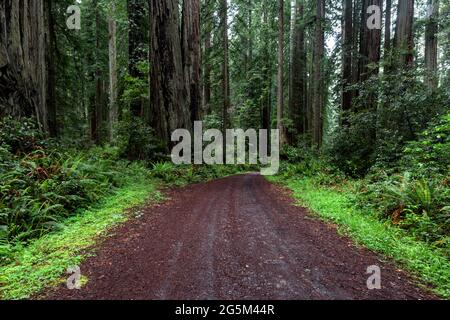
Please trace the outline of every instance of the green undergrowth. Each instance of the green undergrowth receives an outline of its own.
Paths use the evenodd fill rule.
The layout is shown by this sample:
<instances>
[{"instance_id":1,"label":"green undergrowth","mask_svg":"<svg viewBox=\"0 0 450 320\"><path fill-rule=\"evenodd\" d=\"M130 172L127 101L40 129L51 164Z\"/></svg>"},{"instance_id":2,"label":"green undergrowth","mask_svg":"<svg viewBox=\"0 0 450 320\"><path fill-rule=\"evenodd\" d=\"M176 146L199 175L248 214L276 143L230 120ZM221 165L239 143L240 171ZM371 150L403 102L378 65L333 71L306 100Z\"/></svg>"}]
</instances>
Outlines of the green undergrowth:
<instances>
[{"instance_id":1,"label":"green undergrowth","mask_svg":"<svg viewBox=\"0 0 450 320\"><path fill-rule=\"evenodd\" d=\"M92 251L90 249L112 229L130 218L129 209L145 204L148 199L152 202L164 200L163 195L158 191L161 187L174 186L181 186L208 181L232 175L251 171L252 167L248 166L176 166L170 163L159 163L152 166L148 169L137 163L132 163L123 171L131 175L121 177L122 186L111 191L110 195L91 207L86 209L77 210L74 215L60 222L58 230L47 233L38 238L25 243L19 243L9 246L8 255L4 257L4 261L9 261L0 266L0 299L25 299L66 281L68 268L79 265Z\"/></svg>"},{"instance_id":2,"label":"green undergrowth","mask_svg":"<svg viewBox=\"0 0 450 320\"><path fill-rule=\"evenodd\" d=\"M354 202L355 195L344 187L338 188L322 186L311 177L288 177L278 176L269 178L270 180L288 186L294 193L294 197L299 200L299 204L309 208L316 214L325 220L337 224L340 232L349 236L358 244L391 258L414 275L423 284L430 284L434 292L443 298L450 298L450 261L443 251L413 237L409 235L403 230L388 222L384 223L378 219L377 213L368 209L359 208Z\"/></svg>"},{"instance_id":3,"label":"green undergrowth","mask_svg":"<svg viewBox=\"0 0 450 320\"><path fill-rule=\"evenodd\" d=\"M24 299L42 291L43 289L54 286L63 281L62 276L69 267L79 265L88 253L87 249L95 245L99 238L106 235L108 230L127 220L130 215L126 213L126 209L142 204L148 199L155 201L161 199L161 194L157 192L154 181L143 178L116 191L114 195L107 197L96 206L86 210L65 221L63 230L48 234L32 242L28 246L15 248L13 262L0 268L0 295L2 299Z\"/></svg>"}]
</instances>

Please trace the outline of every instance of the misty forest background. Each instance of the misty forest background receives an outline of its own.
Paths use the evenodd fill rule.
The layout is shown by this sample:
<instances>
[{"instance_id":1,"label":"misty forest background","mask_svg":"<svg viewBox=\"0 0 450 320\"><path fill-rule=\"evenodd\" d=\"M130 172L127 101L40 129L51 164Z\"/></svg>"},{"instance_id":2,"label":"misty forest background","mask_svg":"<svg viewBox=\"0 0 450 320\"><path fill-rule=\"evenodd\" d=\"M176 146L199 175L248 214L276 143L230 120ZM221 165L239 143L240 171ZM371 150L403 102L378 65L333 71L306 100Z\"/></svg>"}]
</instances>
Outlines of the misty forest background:
<instances>
[{"instance_id":1,"label":"misty forest background","mask_svg":"<svg viewBox=\"0 0 450 320\"><path fill-rule=\"evenodd\" d=\"M450 128L450 2L446 0L152 0L83 0L76 3L66 0L2 0L0 4L0 259L2 264L12 263L17 245L23 246L49 233L61 230L69 218L130 186L156 179L170 185L204 181L251 168L230 166L175 166L170 163L170 134L177 128L191 129L195 120L203 120L205 128L281 129L282 159L281 178L299 181L308 180L316 187L350 192L354 205L367 209L383 224L391 224L448 257L450 250L450 194L449 190ZM81 8L81 30L69 30L66 24L68 7L74 4ZM373 4L382 7L382 29L369 29L366 22L371 15L366 9Z\"/></svg>"}]
</instances>

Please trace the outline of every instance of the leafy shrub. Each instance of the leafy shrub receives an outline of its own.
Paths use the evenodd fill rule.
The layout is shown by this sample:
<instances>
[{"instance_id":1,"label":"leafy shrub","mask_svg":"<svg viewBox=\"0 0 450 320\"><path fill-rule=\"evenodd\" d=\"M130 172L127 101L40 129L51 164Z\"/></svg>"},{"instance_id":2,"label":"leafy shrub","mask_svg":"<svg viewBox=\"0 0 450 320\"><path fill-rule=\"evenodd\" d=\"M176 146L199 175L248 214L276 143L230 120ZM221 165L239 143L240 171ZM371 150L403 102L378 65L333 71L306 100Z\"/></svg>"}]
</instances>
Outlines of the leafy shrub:
<instances>
[{"instance_id":1,"label":"leafy shrub","mask_svg":"<svg viewBox=\"0 0 450 320\"><path fill-rule=\"evenodd\" d=\"M11 243L21 243L40 236L52 230L57 230L63 227L62 222L68 217L77 213L79 209L85 208L97 202L117 187L123 185L129 178L123 177L147 173L142 165L133 166L128 169L129 162L119 160L117 148L94 148L81 152L68 149L46 141L36 132L36 127L30 120L20 121L5 118L2 122L0 156L0 252L5 254Z\"/></svg>"},{"instance_id":2,"label":"leafy shrub","mask_svg":"<svg viewBox=\"0 0 450 320\"><path fill-rule=\"evenodd\" d=\"M406 229L413 235L422 240L434 243L440 246L445 246L449 244L448 240L448 235L450 231L450 217L446 206L450 201L450 195L448 182L435 179L414 178L412 174L408 172L401 175L395 175L387 176L382 180L370 183L367 179L357 199L360 206L369 206L373 208L381 214L380 218L388 218L395 224L402 228Z\"/></svg>"},{"instance_id":3,"label":"leafy shrub","mask_svg":"<svg viewBox=\"0 0 450 320\"><path fill-rule=\"evenodd\" d=\"M361 84L354 87L358 94L355 98L350 114L343 114L343 125L333 133L330 142L325 151L339 169L349 175L356 177L363 177L374 167L398 169L392 168L393 164L399 164L399 160L404 156L404 149L408 142L417 140L417 135L430 126L430 122L448 111L450 106L448 92L444 87L431 92L417 75L422 73L420 69L412 69L396 74L384 73L378 77L374 77ZM440 129L446 131L445 127Z\"/></svg>"},{"instance_id":4,"label":"leafy shrub","mask_svg":"<svg viewBox=\"0 0 450 320\"><path fill-rule=\"evenodd\" d=\"M156 139L153 130L141 118L133 117L129 114L124 115L124 119L120 122L119 129L119 142L120 156L129 160L145 160L149 162L156 162L164 160L167 160L166 151L162 143Z\"/></svg>"},{"instance_id":5,"label":"leafy shrub","mask_svg":"<svg viewBox=\"0 0 450 320\"><path fill-rule=\"evenodd\" d=\"M136 103L140 104L141 102L149 99L148 95L149 93L148 88L149 86L148 81L148 77L134 77L128 74L124 78L124 85L125 89L121 97L121 101L124 105L129 107L131 104ZM144 60L137 63L137 67L138 71L142 74L149 74L150 69L148 60Z\"/></svg>"},{"instance_id":6,"label":"leafy shrub","mask_svg":"<svg viewBox=\"0 0 450 320\"><path fill-rule=\"evenodd\" d=\"M332 162L327 155L320 154L314 149L308 146L306 142L302 142L299 147L285 146L282 151L281 154L282 161L280 171L286 178L294 176L301 177L315 177L315 182L321 185L334 185L345 180L345 176Z\"/></svg>"},{"instance_id":7,"label":"leafy shrub","mask_svg":"<svg viewBox=\"0 0 450 320\"><path fill-rule=\"evenodd\" d=\"M360 177L365 175L375 163L374 153L375 147L375 129L376 117L373 112L367 111L354 114L349 117L349 121L350 125L344 126L339 130L335 131L331 137L330 142L326 147L324 151L334 165L349 176L356 177Z\"/></svg>"},{"instance_id":8,"label":"leafy shrub","mask_svg":"<svg viewBox=\"0 0 450 320\"><path fill-rule=\"evenodd\" d=\"M10 117L7 117L0 119L0 147L5 148L13 154L23 154L42 147L46 144L43 136L38 129L36 122L31 119L25 119L17 120Z\"/></svg>"},{"instance_id":9,"label":"leafy shrub","mask_svg":"<svg viewBox=\"0 0 450 320\"><path fill-rule=\"evenodd\" d=\"M420 134L417 141L408 142L404 151L404 155L401 161L402 168L414 169L418 173L428 176L439 175L447 175L450 171L450 113L431 125L429 129Z\"/></svg>"}]
</instances>

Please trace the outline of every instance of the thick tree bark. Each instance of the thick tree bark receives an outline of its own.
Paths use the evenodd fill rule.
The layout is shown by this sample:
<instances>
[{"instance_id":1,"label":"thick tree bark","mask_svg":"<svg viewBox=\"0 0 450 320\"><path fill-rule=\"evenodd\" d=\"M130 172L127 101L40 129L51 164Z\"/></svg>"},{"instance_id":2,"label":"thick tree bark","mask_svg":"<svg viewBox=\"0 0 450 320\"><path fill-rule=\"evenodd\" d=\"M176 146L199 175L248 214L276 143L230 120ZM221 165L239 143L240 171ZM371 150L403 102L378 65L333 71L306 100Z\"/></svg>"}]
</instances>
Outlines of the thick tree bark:
<instances>
[{"instance_id":1,"label":"thick tree bark","mask_svg":"<svg viewBox=\"0 0 450 320\"><path fill-rule=\"evenodd\" d=\"M186 94L184 84L184 72L182 62L181 42L179 30L179 23L178 0L151 0L150 5L151 42L150 59L151 70L150 81L152 126L155 130L158 138L170 145L171 135L174 130L181 128L190 129L192 125L189 107L189 102L186 98Z\"/></svg>"},{"instance_id":2,"label":"thick tree bark","mask_svg":"<svg viewBox=\"0 0 450 320\"><path fill-rule=\"evenodd\" d=\"M305 133L306 121L307 100L306 83L306 62L305 37L305 25L303 20L304 10L304 4L303 0L296 0L294 13L293 26L292 46L290 84L290 93L289 106L291 118L294 123L294 132L291 133L290 142L292 143L298 135Z\"/></svg>"},{"instance_id":3,"label":"thick tree bark","mask_svg":"<svg viewBox=\"0 0 450 320\"><path fill-rule=\"evenodd\" d=\"M116 7L114 2L111 2L110 13L108 24L109 24L109 100L109 138L110 142L114 142L115 138L115 133L117 125L118 117L118 106L117 102L118 94L118 86L117 63L117 25L115 17L116 11Z\"/></svg>"},{"instance_id":4,"label":"thick tree bark","mask_svg":"<svg viewBox=\"0 0 450 320\"><path fill-rule=\"evenodd\" d=\"M341 106L343 111L347 111L351 109L352 105L353 93L348 87L353 84L352 69L352 64L353 36L353 5L352 0L343 0L342 40L343 44L343 50L342 65L343 71L342 104Z\"/></svg>"},{"instance_id":5,"label":"thick tree bark","mask_svg":"<svg viewBox=\"0 0 450 320\"><path fill-rule=\"evenodd\" d=\"M437 73L438 65L437 59L438 53L438 40L437 36L438 32L439 6L439 0L428 0L428 7L429 15L426 27L425 44L425 66L427 74L426 77L426 84L432 91L438 87L438 77Z\"/></svg>"},{"instance_id":6,"label":"thick tree bark","mask_svg":"<svg viewBox=\"0 0 450 320\"><path fill-rule=\"evenodd\" d=\"M399 55L399 65L404 66L412 66L414 62L414 58L413 51L415 46L414 42L413 31L414 5L414 0L399 0L398 2L396 30L394 42L396 50Z\"/></svg>"},{"instance_id":7,"label":"thick tree bark","mask_svg":"<svg viewBox=\"0 0 450 320\"><path fill-rule=\"evenodd\" d=\"M200 37L200 5L199 0L183 0L183 7L182 30L182 43L183 63L185 78L185 85L190 106L191 118L192 123L200 118L201 95L200 94L200 60L201 56Z\"/></svg>"},{"instance_id":8,"label":"thick tree bark","mask_svg":"<svg viewBox=\"0 0 450 320\"><path fill-rule=\"evenodd\" d=\"M370 5L375 5L382 8L382 0L363 0L361 30L359 72L359 78L360 82L366 81L368 79L373 75L377 75L379 72L379 65L381 54L381 29L376 28L374 29L368 29L367 22L370 16L367 12Z\"/></svg>"},{"instance_id":9,"label":"thick tree bark","mask_svg":"<svg viewBox=\"0 0 450 320\"><path fill-rule=\"evenodd\" d=\"M325 7L325 0L316 0L316 25L315 34L314 57L314 82L313 105L313 142L315 146L319 148L322 144L323 124L323 106L324 102L323 93L323 71L324 48L325 44L324 33Z\"/></svg>"},{"instance_id":10,"label":"thick tree bark","mask_svg":"<svg viewBox=\"0 0 450 320\"><path fill-rule=\"evenodd\" d=\"M278 20L279 24L278 26L279 30L278 41L278 65L277 88L277 127L279 131L280 135L280 145L282 146L285 142L285 127L283 122L284 114L284 0L278 0Z\"/></svg>"},{"instance_id":11,"label":"thick tree bark","mask_svg":"<svg viewBox=\"0 0 450 320\"><path fill-rule=\"evenodd\" d=\"M0 116L7 114L15 116L35 116L42 130L52 136L56 134L56 112L54 100L54 72L51 47L53 43L51 28L51 8L49 0L26 0L22 1L12 0L1 0L0 5Z\"/></svg>"}]
</instances>

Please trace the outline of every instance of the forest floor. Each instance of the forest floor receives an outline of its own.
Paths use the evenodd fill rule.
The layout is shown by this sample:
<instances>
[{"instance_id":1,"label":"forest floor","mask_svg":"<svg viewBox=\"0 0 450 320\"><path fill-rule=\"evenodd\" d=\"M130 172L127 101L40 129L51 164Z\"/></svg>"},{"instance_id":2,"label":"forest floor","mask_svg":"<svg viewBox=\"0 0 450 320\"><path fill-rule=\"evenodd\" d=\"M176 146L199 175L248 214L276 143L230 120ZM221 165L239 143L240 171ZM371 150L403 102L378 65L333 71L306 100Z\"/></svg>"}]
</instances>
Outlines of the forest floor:
<instances>
[{"instance_id":1,"label":"forest floor","mask_svg":"<svg viewBox=\"0 0 450 320\"><path fill-rule=\"evenodd\" d=\"M131 220L115 229L113 234L98 245L95 256L88 257L81 266L81 274L89 280L80 290L68 290L64 284L40 297L50 299L266 299L435 299L436 297L420 287L411 277L386 258L354 244L349 238L339 234L336 226L318 219L304 208L296 206L290 192L256 174L246 174L167 191L167 202L149 206L143 210L140 218ZM382 290L368 290L366 269L375 264L381 268Z\"/></svg>"}]
</instances>

